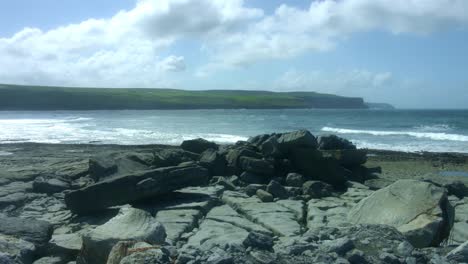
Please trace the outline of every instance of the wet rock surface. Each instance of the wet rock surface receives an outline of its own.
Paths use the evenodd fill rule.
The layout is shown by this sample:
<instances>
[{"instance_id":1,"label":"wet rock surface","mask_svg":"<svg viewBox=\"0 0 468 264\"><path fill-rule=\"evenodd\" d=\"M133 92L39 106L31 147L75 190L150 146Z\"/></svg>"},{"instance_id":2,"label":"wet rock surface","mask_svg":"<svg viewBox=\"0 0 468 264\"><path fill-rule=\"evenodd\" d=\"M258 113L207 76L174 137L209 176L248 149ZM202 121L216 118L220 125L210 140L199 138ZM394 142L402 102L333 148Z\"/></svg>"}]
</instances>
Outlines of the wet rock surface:
<instances>
[{"instance_id":1,"label":"wet rock surface","mask_svg":"<svg viewBox=\"0 0 468 264\"><path fill-rule=\"evenodd\" d=\"M89 146L68 152L65 145L60 158L53 147L34 158L9 160L2 168L0 180L0 263L258 263L466 263L466 241L468 237L468 199L465 185L461 182L442 184L418 180L392 181L376 178L379 170L366 168L366 151L357 149L351 142L334 136L315 138L310 132L303 130L289 133L261 135L233 145L224 146L198 139L185 142L182 148L164 146ZM25 145L25 150L34 153L35 145Z\"/></svg>"}]
</instances>

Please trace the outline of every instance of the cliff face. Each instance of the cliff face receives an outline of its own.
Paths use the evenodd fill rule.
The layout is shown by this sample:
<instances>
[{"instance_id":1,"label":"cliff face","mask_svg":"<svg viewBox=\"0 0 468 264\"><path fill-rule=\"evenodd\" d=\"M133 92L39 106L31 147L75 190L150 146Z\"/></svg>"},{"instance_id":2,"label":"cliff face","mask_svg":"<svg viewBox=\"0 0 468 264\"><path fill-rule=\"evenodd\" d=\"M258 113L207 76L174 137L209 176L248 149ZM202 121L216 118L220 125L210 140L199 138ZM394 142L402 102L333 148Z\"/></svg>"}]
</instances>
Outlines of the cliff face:
<instances>
[{"instance_id":1,"label":"cliff face","mask_svg":"<svg viewBox=\"0 0 468 264\"><path fill-rule=\"evenodd\" d=\"M289 92L280 93L265 91L247 91L227 90L193 91L169 89L126 89L104 88L76 88L6 85L0 85L0 110L92 110L145 109L226 109L277 109L300 108L347 108L356 109L368 108L362 98L354 98L310 92Z\"/></svg>"}]
</instances>

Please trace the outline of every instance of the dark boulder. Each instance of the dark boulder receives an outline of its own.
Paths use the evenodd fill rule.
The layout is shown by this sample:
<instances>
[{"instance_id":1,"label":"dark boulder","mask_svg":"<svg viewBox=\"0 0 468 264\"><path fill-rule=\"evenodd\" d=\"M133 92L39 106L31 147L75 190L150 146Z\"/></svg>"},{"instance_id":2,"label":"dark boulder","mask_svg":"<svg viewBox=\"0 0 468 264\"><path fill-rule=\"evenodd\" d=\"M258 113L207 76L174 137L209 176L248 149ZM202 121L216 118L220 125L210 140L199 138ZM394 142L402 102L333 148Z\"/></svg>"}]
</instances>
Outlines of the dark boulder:
<instances>
[{"instance_id":1,"label":"dark boulder","mask_svg":"<svg viewBox=\"0 0 468 264\"><path fill-rule=\"evenodd\" d=\"M271 136L271 137L264 141L259 147L260 150L264 156L269 157L279 157L283 155L280 149L280 144L279 144L277 136Z\"/></svg>"},{"instance_id":2,"label":"dark boulder","mask_svg":"<svg viewBox=\"0 0 468 264\"><path fill-rule=\"evenodd\" d=\"M245 171L257 174L266 175L273 175L275 172L274 167L272 163L266 160L248 157L241 157L240 160L240 168Z\"/></svg>"},{"instance_id":3,"label":"dark boulder","mask_svg":"<svg viewBox=\"0 0 468 264\"><path fill-rule=\"evenodd\" d=\"M270 236L257 232L252 231L254 232L250 232L246 239L243 241L243 245L247 248L250 247L259 249L264 250L271 250L273 246L274 242L273 238Z\"/></svg>"},{"instance_id":4,"label":"dark boulder","mask_svg":"<svg viewBox=\"0 0 468 264\"><path fill-rule=\"evenodd\" d=\"M111 206L120 205L155 196L163 195L175 190L189 186L199 186L207 183L209 178L209 174L208 170L200 166L194 165L184 166L167 167L146 171L139 172L110 179L88 186L82 189L70 192L65 195L65 201L68 208L73 212L79 214L89 213L101 210Z\"/></svg>"},{"instance_id":5,"label":"dark boulder","mask_svg":"<svg viewBox=\"0 0 468 264\"><path fill-rule=\"evenodd\" d=\"M287 190L279 183L276 181L271 181L267 186L267 187L266 191L271 194L274 196L272 197L283 199L288 198L289 194Z\"/></svg>"},{"instance_id":6,"label":"dark boulder","mask_svg":"<svg viewBox=\"0 0 468 264\"><path fill-rule=\"evenodd\" d=\"M0 234L2 234L10 236L27 241L35 245L38 250L44 250L53 233L53 228L51 224L47 222L37 220L20 218L16 217L8 217L0 216Z\"/></svg>"},{"instance_id":7,"label":"dark boulder","mask_svg":"<svg viewBox=\"0 0 468 264\"><path fill-rule=\"evenodd\" d=\"M226 175L226 170L227 162L224 155L221 154L215 150L212 149L208 149L201 154L199 159L200 165L206 168L210 171L211 175Z\"/></svg>"},{"instance_id":8,"label":"dark boulder","mask_svg":"<svg viewBox=\"0 0 468 264\"><path fill-rule=\"evenodd\" d=\"M117 165L115 162L114 158L107 156L101 155L103 156L94 157L89 159L89 173L92 178L96 180L100 179L112 174L116 173L118 169Z\"/></svg>"},{"instance_id":9,"label":"dark boulder","mask_svg":"<svg viewBox=\"0 0 468 264\"><path fill-rule=\"evenodd\" d=\"M308 195L312 198L319 198L326 197L331 195L333 190L332 186L323 182L319 181L306 181L302 186L302 191L304 195Z\"/></svg>"},{"instance_id":10,"label":"dark boulder","mask_svg":"<svg viewBox=\"0 0 468 264\"><path fill-rule=\"evenodd\" d=\"M448 195L453 195L459 198L459 199L463 199L463 197L467 197L468 195L468 188L463 182L459 181L454 181L443 186L447 189L448 193Z\"/></svg>"},{"instance_id":11,"label":"dark boulder","mask_svg":"<svg viewBox=\"0 0 468 264\"><path fill-rule=\"evenodd\" d=\"M287 186L300 187L303 185L304 181L304 176L300 174L296 173L289 173L286 178L286 184Z\"/></svg>"},{"instance_id":12,"label":"dark boulder","mask_svg":"<svg viewBox=\"0 0 468 264\"><path fill-rule=\"evenodd\" d=\"M328 157L323 157L320 151L312 149L306 148L298 148L293 151L291 159L293 164L297 171L302 174L306 177L315 180L319 180L330 184L336 187L343 186L347 179L349 175L349 171L345 170L338 162L336 159Z\"/></svg>"},{"instance_id":13,"label":"dark boulder","mask_svg":"<svg viewBox=\"0 0 468 264\"><path fill-rule=\"evenodd\" d=\"M265 176L249 172L243 172L240 176L240 180L248 184L261 184L266 182L267 178Z\"/></svg>"},{"instance_id":14,"label":"dark boulder","mask_svg":"<svg viewBox=\"0 0 468 264\"><path fill-rule=\"evenodd\" d=\"M356 149L356 147L353 143L346 139L338 137L339 136L333 135L323 135L325 136L320 136L318 139L318 148L321 150L329 150L348 149Z\"/></svg>"},{"instance_id":15,"label":"dark boulder","mask_svg":"<svg viewBox=\"0 0 468 264\"><path fill-rule=\"evenodd\" d=\"M250 146L236 146L227 150L225 156L227 164L227 173L232 174L237 174L242 172L242 169L240 163L240 158L243 157L248 157L257 159L261 159L262 155L257 152L256 152L254 148Z\"/></svg>"},{"instance_id":16,"label":"dark boulder","mask_svg":"<svg viewBox=\"0 0 468 264\"><path fill-rule=\"evenodd\" d=\"M200 154L208 149L212 149L216 150L218 149L218 145L216 143L212 142L206 140L201 138L200 138L195 139L182 141L181 147L183 150L191 152Z\"/></svg>"},{"instance_id":17,"label":"dark boulder","mask_svg":"<svg viewBox=\"0 0 468 264\"><path fill-rule=\"evenodd\" d=\"M305 130L298 130L300 131L295 131L282 134L277 140L280 151L286 154L292 150L299 147L304 148L309 148L313 149L317 148L317 139L309 131Z\"/></svg>"},{"instance_id":18,"label":"dark boulder","mask_svg":"<svg viewBox=\"0 0 468 264\"><path fill-rule=\"evenodd\" d=\"M350 168L364 164L367 160L367 152L368 151L359 149L360 150L352 149L344 149L340 150L322 150L322 155L325 157L329 157L333 158L337 160L339 164L347 168Z\"/></svg>"}]
</instances>

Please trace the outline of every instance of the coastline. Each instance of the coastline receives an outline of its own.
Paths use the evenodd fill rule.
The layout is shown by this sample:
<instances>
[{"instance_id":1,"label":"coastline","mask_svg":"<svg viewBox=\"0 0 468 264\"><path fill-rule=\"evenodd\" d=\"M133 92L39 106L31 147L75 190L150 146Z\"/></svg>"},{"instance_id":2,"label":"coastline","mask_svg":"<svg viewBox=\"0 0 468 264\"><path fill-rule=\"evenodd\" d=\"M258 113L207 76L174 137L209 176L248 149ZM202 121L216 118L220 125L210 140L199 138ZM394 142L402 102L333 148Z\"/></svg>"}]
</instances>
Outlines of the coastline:
<instances>
[{"instance_id":1,"label":"coastline","mask_svg":"<svg viewBox=\"0 0 468 264\"><path fill-rule=\"evenodd\" d=\"M368 156L367 165L370 167L382 167L382 172L379 177L393 181L400 179L427 179L442 183L458 180L468 184L468 153L434 152L408 152L385 150L368 149ZM71 159L86 159L95 156L104 155L110 152L132 152L149 154L156 150L167 149L176 149L180 147L176 145L155 144L141 145L99 144L62 144L40 143L9 143L0 145L0 178L3 173L1 171L11 171L11 166L19 168L23 166L31 167L34 163L41 167L45 159L52 159L57 161ZM448 171L448 175L442 175ZM458 176L456 172L460 172Z\"/></svg>"},{"instance_id":2,"label":"coastline","mask_svg":"<svg viewBox=\"0 0 468 264\"><path fill-rule=\"evenodd\" d=\"M450 260L459 258L458 251L466 245L468 212L468 177L461 175L442 176L441 172L468 172L468 155L448 153L413 153L358 149L348 140L331 135L316 139L309 131L301 130L282 134L262 135L231 145L220 145L203 139L187 140L180 145L118 145L26 143L0 144L0 239L7 239L8 247L22 250L7 252L11 258L20 258L29 264L38 259L45 264L56 258L63 263L103 263L113 258L165 257L167 263L190 263L185 259L201 259L204 264L215 254L221 254L233 264L266 257L273 263L314 263L323 258L328 264L344 258L352 260L344 263L385 263L377 261L390 258L404 261L409 258L422 259L418 263L427 263L442 256ZM131 251L117 257L120 247L142 248L141 255ZM405 220L404 224L389 222L388 211ZM415 213L430 221L429 225L414 220ZM33 243L30 248L11 237ZM24 234L25 230L41 238L36 240ZM390 247L388 255L379 254ZM367 247L369 243L376 244L375 249ZM145 250L158 247L161 251ZM354 262L356 257L363 261ZM409 231L404 228L413 225Z\"/></svg>"}]
</instances>

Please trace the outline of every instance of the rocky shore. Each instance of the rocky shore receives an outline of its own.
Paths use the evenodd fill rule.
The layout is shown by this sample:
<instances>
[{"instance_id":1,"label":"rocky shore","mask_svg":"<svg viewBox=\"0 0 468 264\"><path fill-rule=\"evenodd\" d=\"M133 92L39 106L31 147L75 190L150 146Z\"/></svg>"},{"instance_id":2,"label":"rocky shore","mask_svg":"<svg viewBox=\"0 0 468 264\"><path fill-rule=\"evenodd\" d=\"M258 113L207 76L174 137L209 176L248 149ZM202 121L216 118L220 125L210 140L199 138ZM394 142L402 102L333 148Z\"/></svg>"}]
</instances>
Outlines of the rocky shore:
<instances>
[{"instance_id":1,"label":"rocky shore","mask_svg":"<svg viewBox=\"0 0 468 264\"><path fill-rule=\"evenodd\" d=\"M88 264L171 263L209 263L214 264L249 263L468 263L468 179L465 175L468 157L460 154L424 154L398 153L357 149L350 141L331 135L317 138L307 131L295 131L281 134L262 135L231 145L220 145L200 139L185 141L180 147L155 145L138 146L13 144L0 145L0 263L67 263Z\"/></svg>"}]
</instances>

